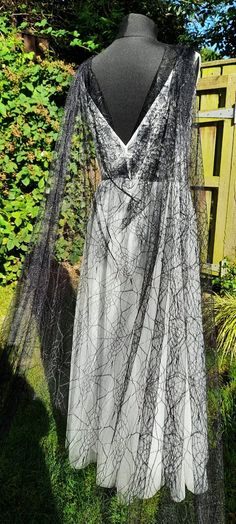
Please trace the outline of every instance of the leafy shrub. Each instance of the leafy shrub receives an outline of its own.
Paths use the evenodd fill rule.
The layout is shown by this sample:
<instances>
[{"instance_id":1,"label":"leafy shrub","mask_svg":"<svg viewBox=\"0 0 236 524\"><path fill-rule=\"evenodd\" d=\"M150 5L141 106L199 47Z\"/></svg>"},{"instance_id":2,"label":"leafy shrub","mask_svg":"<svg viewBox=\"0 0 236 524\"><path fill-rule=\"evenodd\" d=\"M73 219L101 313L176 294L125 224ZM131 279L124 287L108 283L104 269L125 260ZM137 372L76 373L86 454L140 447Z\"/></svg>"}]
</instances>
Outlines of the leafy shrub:
<instances>
[{"instance_id":1,"label":"leafy shrub","mask_svg":"<svg viewBox=\"0 0 236 524\"><path fill-rule=\"evenodd\" d=\"M55 58L50 51L46 51L45 58L41 58L32 52L25 52L23 40L19 36L16 29L10 26L6 16L1 16L0 21L0 58L1 62L0 79L0 124L1 128L0 143L0 283L4 284L17 280L25 254L30 236L40 205L49 171L50 161L59 129L66 95L74 72L73 66Z\"/></svg>"},{"instance_id":2,"label":"leafy shrub","mask_svg":"<svg viewBox=\"0 0 236 524\"><path fill-rule=\"evenodd\" d=\"M212 282L214 287L214 290L222 295L226 293L236 293L236 262L230 261L228 257L225 257L225 258L222 263L222 274L219 276L214 278Z\"/></svg>"}]
</instances>

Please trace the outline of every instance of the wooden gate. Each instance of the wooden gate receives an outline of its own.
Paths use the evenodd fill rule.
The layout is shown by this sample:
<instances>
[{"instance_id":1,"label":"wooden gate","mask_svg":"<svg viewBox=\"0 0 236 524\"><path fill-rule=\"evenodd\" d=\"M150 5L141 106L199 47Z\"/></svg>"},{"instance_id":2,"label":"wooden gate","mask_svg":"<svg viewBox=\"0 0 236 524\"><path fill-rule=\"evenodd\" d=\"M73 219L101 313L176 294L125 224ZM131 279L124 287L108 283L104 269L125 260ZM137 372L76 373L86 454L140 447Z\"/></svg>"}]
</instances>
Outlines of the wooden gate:
<instances>
[{"instance_id":1,"label":"wooden gate","mask_svg":"<svg viewBox=\"0 0 236 524\"><path fill-rule=\"evenodd\" d=\"M236 58L205 62L201 63L200 77L197 84L197 99L198 121L200 125L206 193L208 208L209 242L209 262L214 274L219 273L220 262L227 256L232 261L236 259L236 106Z\"/></svg>"}]
</instances>

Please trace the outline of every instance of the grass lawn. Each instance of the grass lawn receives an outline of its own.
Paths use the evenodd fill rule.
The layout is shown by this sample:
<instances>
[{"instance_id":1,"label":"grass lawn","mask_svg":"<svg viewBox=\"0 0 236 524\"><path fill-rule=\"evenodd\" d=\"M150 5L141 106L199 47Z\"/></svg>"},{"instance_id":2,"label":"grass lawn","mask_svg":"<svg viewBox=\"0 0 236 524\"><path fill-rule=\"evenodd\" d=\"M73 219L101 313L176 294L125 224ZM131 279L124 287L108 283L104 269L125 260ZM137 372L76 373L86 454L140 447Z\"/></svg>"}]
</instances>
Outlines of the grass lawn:
<instances>
[{"instance_id":1,"label":"grass lawn","mask_svg":"<svg viewBox=\"0 0 236 524\"><path fill-rule=\"evenodd\" d=\"M142 501L135 501L129 506L123 505L116 496L116 488L108 489L96 485L96 464L91 464L80 470L73 469L69 463L64 445L66 420L58 420L53 410L40 356L40 350L36 348L32 367L16 387L21 393L19 405L10 428L0 439L0 483L1 487L0 508L0 524L106 524L161 524L162 520L158 511L166 495L165 487L153 497ZM236 523L233 485L230 473L231 460L235 464L235 447L232 441L232 427L225 436L225 454L226 510L226 523ZM3 319L14 290L14 285L0 288L0 324ZM178 504L177 522L182 522L181 515L185 513L189 502L191 507L191 493L187 491L187 497L183 503ZM172 518L171 523L175 521L176 506L171 508Z\"/></svg>"},{"instance_id":2,"label":"grass lawn","mask_svg":"<svg viewBox=\"0 0 236 524\"><path fill-rule=\"evenodd\" d=\"M91 464L82 470L72 469L67 458L67 451L63 448L65 420L60 428L54 418L44 373L39 357L36 353L34 366L27 374L24 389L28 392L23 395L9 431L0 439L0 482L1 486L0 509L0 524L42 524L46 523L81 524L121 524L125 523L142 524L151 524L156 522L155 517L157 509L158 494L153 497L140 503L136 501L128 507L120 503L116 496L116 489L108 489L96 486L96 464ZM0 322L3 318L13 292L11 286L1 288L0 311Z\"/></svg>"}]
</instances>

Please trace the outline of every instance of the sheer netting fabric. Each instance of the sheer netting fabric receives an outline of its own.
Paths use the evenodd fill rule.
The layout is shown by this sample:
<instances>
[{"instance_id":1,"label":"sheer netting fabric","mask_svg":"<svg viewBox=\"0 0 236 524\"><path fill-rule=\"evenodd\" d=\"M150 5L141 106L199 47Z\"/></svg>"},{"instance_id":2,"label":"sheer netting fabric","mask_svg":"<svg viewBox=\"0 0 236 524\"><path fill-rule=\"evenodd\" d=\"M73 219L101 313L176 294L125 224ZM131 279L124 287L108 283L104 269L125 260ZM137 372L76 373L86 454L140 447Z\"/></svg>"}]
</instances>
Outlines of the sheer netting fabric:
<instances>
[{"instance_id":1,"label":"sheer netting fabric","mask_svg":"<svg viewBox=\"0 0 236 524\"><path fill-rule=\"evenodd\" d=\"M196 121L196 84L200 71L200 54L184 45L165 45L162 60L150 87L130 140L125 144L115 132L111 116L92 68L92 55L81 64L75 74L66 101L64 115L39 215L36 221L20 278L1 331L1 408L3 424L7 422L10 404L14 396L14 377L25 374L39 358L43 365L53 405L66 419L65 445L72 468L81 469L96 462L96 484L105 488L116 487L117 495L124 504L153 497L160 490L156 519L158 523L190 523L215 524L224 522L224 501L221 418L210 266L208 262L208 223L203 171L200 128Z\"/></svg>"}]
</instances>

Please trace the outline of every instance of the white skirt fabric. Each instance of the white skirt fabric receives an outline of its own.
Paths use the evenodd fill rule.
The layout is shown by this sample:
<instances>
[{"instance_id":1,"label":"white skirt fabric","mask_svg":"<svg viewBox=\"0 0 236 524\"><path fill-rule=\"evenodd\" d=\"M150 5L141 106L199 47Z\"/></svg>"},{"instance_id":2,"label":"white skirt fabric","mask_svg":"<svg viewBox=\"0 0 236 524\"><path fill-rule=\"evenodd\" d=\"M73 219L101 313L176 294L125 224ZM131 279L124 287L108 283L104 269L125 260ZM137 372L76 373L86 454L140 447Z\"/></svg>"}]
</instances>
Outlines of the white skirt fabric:
<instances>
[{"instance_id":1,"label":"white skirt fabric","mask_svg":"<svg viewBox=\"0 0 236 524\"><path fill-rule=\"evenodd\" d=\"M108 180L102 181L97 189L88 222L76 305L71 364L66 439L70 464L79 469L93 462L97 464L97 484L104 487L116 486L118 496L125 502L131 502L135 498L150 498L165 484L169 486L172 499L179 502L185 498L185 486L194 493L202 493L208 489L206 466L208 458L205 367L201 309L201 299L196 226L190 193L186 197L189 229L182 234L179 218L181 211L180 189L178 180L171 178L164 181L149 182L138 179L119 179L119 190ZM152 227L154 221L159 227Z\"/></svg>"}]
</instances>

